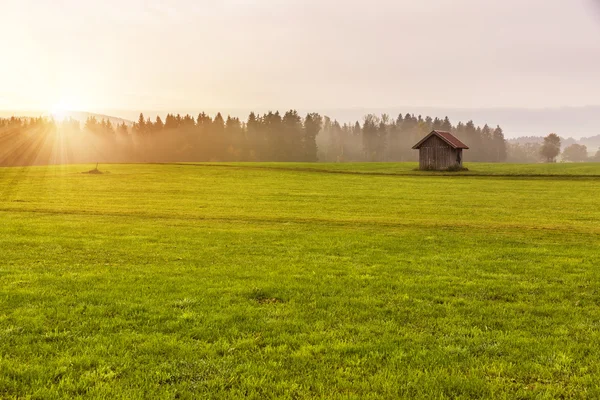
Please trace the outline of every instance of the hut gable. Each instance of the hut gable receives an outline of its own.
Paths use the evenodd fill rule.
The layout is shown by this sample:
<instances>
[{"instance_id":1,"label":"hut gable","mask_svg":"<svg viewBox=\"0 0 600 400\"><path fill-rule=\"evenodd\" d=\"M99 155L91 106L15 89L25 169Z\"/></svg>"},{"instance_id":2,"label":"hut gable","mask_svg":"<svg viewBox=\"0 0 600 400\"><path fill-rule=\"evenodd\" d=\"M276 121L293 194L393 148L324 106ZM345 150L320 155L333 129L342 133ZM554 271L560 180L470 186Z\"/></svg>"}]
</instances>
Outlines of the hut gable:
<instances>
[{"instance_id":1,"label":"hut gable","mask_svg":"<svg viewBox=\"0 0 600 400\"><path fill-rule=\"evenodd\" d=\"M449 132L434 130L414 146L413 149L419 149L420 170L445 170L453 168L462 168L462 151L469 148Z\"/></svg>"},{"instance_id":2,"label":"hut gable","mask_svg":"<svg viewBox=\"0 0 600 400\"><path fill-rule=\"evenodd\" d=\"M456 149L469 149L469 147L467 146L449 132L445 131L434 130L413 147L413 149L418 149L426 142L432 137L436 137L447 143L447 144Z\"/></svg>"}]
</instances>

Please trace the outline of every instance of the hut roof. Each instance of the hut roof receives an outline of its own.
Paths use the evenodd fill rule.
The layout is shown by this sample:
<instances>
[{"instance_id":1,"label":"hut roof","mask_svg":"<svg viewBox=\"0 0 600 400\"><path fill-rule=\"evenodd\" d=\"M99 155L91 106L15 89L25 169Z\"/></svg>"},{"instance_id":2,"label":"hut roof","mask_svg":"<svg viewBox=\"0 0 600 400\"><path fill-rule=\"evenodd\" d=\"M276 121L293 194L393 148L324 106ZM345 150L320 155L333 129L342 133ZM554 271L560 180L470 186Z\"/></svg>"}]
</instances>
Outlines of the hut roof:
<instances>
[{"instance_id":1,"label":"hut roof","mask_svg":"<svg viewBox=\"0 0 600 400\"><path fill-rule=\"evenodd\" d=\"M424 143L432 136L436 136L438 137L455 149L469 149L469 147L467 146L449 132L445 131L434 130L428 135L416 144L412 149L417 149L421 147L423 143Z\"/></svg>"}]
</instances>

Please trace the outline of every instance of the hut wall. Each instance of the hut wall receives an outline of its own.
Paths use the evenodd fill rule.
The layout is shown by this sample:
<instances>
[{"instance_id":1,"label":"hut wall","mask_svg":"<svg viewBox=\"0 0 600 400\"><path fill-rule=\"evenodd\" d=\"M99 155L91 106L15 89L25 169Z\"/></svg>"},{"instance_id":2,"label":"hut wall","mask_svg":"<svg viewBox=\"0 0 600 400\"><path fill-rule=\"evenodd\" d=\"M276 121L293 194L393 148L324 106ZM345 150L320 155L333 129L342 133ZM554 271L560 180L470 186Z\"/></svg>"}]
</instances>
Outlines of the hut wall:
<instances>
[{"instance_id":1,"label":"hut wall","mask_svg":"<svg viewBox=\"0 0 600 400\"><path fill-rule=\"evenodd\" d=\"M425 170L444 170L458 165L462 165L462 149L454 149L437 136L432 136L425 142L421 146L419 150L420 154L420 169ZM460 164L458 161L458 156L460 152Z\"/></svg>"}]
</instances>

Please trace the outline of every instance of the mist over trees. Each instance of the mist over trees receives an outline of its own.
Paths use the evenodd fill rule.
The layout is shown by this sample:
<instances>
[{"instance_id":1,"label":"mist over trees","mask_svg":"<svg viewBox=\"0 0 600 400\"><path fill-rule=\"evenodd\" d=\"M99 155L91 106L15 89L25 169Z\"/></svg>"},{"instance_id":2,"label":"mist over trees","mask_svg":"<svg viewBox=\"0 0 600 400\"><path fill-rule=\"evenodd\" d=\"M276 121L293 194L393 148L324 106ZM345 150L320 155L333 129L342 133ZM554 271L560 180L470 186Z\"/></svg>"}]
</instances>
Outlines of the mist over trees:
<instances>
[{"instance_id":1,"label":"mist over trees","mask_svg":"<svg viewBox=\"0 0 600 400\"><path fill-rule=\"evenodd\" d=\"M160 117L151 119L141 114L134 124L113 124L108 120L89 117L83 124L73 119L57 121L50 117L0 119L0 165L35 165L68 163L123 162L207 162L230 161L325 162L383 162L416 161L419 155L411 147L433 129L450 131L471 148L465 155L465 161L502 162L510 158L508 146L501 127L477 126L471 121L454 125L446 118L415 116L411 114L400 115L394 118L388 115L368 115L361 121L343 124L316 113L300 115L294 109L284 113L272 112L261 114L251 113L245 121L235 117L202 113L196 116L168 114L164 120Z\"/></svg>"},{"instance_id":2,"label":"mist over trees","mask_svg":"<svg viewBox=\"0 0 600 400\"><path fill-rule=\"evenodd\" d=\"M465 161L480 162L504 162L507 158L507 145L502 128L498 126L494 129L487 125L480 127L476 126L472 121L455 125L447 118L435 118L400 114L397 118L393 118L386 114L379 116L369 114L364 118L362 126L359 122L352 124L342 124L325 117L322 131L319 136L319 160L329 162L357 162L366 161L389 162L418 161L418 153L411 147L433 130L449 131L469 146L470 150L465 152Z\"/></svg>"},{"instance_id":3,"label":"mist over trees","mask_svg":"<svg viewBox=\"0 0 600 400\"><path fill-rule=\"evenodd\" d=\"M588 151L587 146L578 144L573 144L564 149L562 155L562 159L566 161L575 162L583 162L588 161Z\"/></svg>"},{"instance_id":4,"label":"mist over trees","mask_svg":"<svg viewBox=\"0 0 600 400\"><path fill-rule=\"evenodd\" d=\"M507 162L512 163L538 163L544 160L541 154L541 143L507 143Z\"/></svg>"}]
</instances>

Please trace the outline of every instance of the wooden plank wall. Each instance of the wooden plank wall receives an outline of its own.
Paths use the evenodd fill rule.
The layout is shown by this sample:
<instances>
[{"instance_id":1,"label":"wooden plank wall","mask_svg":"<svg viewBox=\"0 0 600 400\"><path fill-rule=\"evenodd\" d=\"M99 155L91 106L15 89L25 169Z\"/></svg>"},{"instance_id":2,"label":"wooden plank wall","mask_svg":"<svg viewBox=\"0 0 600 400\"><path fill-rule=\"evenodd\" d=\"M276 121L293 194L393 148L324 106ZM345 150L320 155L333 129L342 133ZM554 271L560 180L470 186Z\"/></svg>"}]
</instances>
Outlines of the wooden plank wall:
<instances>
[{"instance_id":1,"label":"wooden plank wall","mask_svg":"<svg viewBox=\"0 0 600 400\"><path fill-rule=\"evenodd\" d=\"M420 169L425 170L444 170L457 165L457 152L460 151L453 148L436 136L433 136L423 144L419 150L420 152Z\"/></svg>"}]
</instances>

